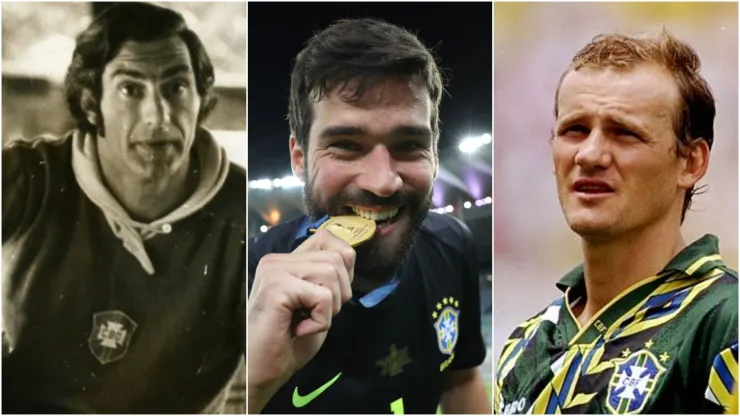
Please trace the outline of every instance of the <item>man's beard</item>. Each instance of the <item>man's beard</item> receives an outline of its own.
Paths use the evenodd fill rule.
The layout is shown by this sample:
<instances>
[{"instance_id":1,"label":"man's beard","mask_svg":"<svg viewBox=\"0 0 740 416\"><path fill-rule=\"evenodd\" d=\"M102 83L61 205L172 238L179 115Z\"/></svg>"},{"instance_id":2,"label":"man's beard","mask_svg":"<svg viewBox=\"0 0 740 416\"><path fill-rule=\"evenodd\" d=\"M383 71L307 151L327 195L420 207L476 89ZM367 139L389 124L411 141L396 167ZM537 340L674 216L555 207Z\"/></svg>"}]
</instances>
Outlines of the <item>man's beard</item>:
<instances>
[{"instance_id":1,"label":"man's beard","mask_svg":"<svg viewBox=\"0 0 740 416\"><path fill-rule=\"evenodd\" d=\"M381 197L367 191L359 190L352 192L346 190L329 198L328 201L321 201L308 175L304 174L303 200L305 209L311 220L315 221L327 214L334 216L343 215L347 212L347 206L381 206L394 207L403 206L403 212L397 215L408 215L410 222L407 230L401 230L400 238L396 240L392 247L388 247L385 243L375 238L364 244L355 248L357 254L355 265L355 281L354 288L361 291L368 291L389 280L403 263L427 215L432 203L432 189L425 195L416 192L405 190L397 192L389 197Z\"/></svg>"}]
</instances>

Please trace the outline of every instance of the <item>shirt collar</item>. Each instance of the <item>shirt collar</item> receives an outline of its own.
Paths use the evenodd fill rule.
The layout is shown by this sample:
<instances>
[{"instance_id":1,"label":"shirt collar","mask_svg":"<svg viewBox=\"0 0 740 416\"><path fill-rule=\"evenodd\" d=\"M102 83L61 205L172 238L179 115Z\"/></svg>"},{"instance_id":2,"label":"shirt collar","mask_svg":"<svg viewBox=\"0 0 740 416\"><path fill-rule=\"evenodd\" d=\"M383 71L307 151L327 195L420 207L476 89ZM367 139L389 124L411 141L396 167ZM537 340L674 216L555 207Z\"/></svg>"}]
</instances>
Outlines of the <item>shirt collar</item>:
<instances>
[{"instance_id":1,"label":"shirt collar","mask_svg":"<svg viewBox=\"0 0 740 416\"><path fill-rule=\"evenodd\" d=\"M717 237L711 234L707 234L702 237L680 251L659 274L670 272L675 272L682 273L684 277L695 276L701 276L715 268L725 266L719 254L719 241ZM583 264L580 264L564 275L556 285L561 291L565 292L568 288L582 286L584 283Z\"/></svg>"}]
</instances>

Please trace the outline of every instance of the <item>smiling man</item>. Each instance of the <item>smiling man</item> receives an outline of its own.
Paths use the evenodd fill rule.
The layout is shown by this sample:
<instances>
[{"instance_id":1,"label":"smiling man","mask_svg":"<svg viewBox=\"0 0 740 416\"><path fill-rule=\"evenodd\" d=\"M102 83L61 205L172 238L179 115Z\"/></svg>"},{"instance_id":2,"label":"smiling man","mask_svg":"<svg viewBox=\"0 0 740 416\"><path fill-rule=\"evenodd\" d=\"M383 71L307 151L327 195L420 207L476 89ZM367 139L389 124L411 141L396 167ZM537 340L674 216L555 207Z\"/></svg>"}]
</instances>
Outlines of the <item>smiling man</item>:
<instances>
[{"instance_id":1,"label":"smiling man","mask_svg":"<svg viewBox=\"0 0 740 416\"><path fill-rule=\"evenodd\" d=\"M290 107L290 155L293 172L304 179L304 203L307 215L276 227L249 244L248 377L248 406L251 413L434 413L439 405L448 413L491 413L490 403L478 367L486 356L481 333L477 262L472 237L466 226L452 217L429 213L433 184L438 169L439 109L443 84L433 56L414 35L394 25L371 19L342 20L313 37L297 58L292 75ZM352 215L375 221L378 228L370 241L355 248L326 230L311 232L331 216Z\"/></svg>"},{"instance_id":2,"label":"smiling man","mask_svg":"<svg viewBox=\"0 0 740 416\"><path fill-rule=\"evenodd\" d=\"M214 67L196 34L188 29L181 15L171 10L142 3L119 3L110 6L79 35L65 82L66 101L79 127L63 136L11 141L3 150L3 409L4 413L194 413L220 410L245 347L245 253L246 178L244 170L228 162L225 152L200 124L214 107Z\"/></svg>"},{"instance_id":3,"label":"smiling man","mask_svg":"<svg viewBox=\"0 0 740 416\"><path fill-rule=\"evenodd\" d=\"M580 51L562 76L556 97L555 124L552 140L553 166L561 208L571 229L581 237L584 261L556 284L565 294L540 313L517 327L504 345L497 371L495 410L501 413L720 413L737 406L732 395L738 377L737 351L738 309L737 274L722 262L716 237L709 234L687 245L680 229L697 184L707 171L713 138L715 106L709 86L699 73L700 61L692 47L663 32L651 37L599 36Z\"/></svg>"}]
</instances>

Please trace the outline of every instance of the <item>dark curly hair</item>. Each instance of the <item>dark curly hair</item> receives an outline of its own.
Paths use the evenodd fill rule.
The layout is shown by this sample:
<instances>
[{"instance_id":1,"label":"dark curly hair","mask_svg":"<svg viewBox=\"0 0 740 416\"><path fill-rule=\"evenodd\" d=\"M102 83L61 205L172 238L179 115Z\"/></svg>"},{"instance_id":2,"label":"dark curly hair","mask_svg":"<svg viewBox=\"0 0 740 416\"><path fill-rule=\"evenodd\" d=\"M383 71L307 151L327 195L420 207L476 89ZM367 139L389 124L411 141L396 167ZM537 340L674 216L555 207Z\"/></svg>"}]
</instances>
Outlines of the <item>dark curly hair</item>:
<instances>
[{"instance_id":1,"label":"dark curly hair","mask_svg":"<svg viewBox=\"0 0 740 416\"><path fill-rule=\"evenodd\" d=\"M102 75L106 66L118 53L123 43L127 41L144 42L154 41L173 36L179 36L185 44L190 54L198 93L201 98L201 107L199 111L198 124L205 120L215 106L216 102L214 87L215 78L213 65L202 43L196 34L188 28L182 15L172 10L145 3L128 2L124 3L113 3L94 20L76 39L76 46L64 82L65 95L71 113L81 131L91 133L102 127L93 125L88 119L81 103L83 91L90 90L95 100L98 120L102 120L100 112L100 102L102 91Z\"/></svg>"},{"instance_id":2,"label":"dark curly hair","mask_svg":"<svg viewBox=\"0 0 740 416\"><path fill-rule=\"evenodd\" d=\"M334 86L343 86L350 82L358 82L351 99L360 99L369 85L384 77L403 77L419 79L427 89L433 104L431 114L431 127L436 140L439 136L439 107L443 91L442 75L432 54L415 35L400 27L377 19L364 18L340 20L311 38L304 49L297 55L291 76L290 98L288 119L291 131L300 147L306 143L313 120L313 103L320 101Z\"/></svg>"}]
</instances>

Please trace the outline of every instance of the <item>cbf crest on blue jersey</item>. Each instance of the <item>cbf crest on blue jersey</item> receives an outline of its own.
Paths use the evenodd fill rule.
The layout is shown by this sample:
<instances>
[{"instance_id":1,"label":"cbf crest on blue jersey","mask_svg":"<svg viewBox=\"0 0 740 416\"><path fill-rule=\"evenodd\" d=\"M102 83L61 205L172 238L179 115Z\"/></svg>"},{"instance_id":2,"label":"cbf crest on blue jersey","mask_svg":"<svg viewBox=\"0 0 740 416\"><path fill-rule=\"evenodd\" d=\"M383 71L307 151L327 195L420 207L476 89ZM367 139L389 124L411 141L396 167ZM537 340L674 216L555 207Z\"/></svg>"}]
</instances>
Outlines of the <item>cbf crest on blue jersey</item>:
<instances>
[{"instance_id":1,"label":"cbf crest on blue jersey","mask_svg":"<svg viewBox=\"0 0 740 416\"><path fill-rule=\"evenodd\" d=\"M103 365L119 360L124 357L129 347L134 332L138 326L133 320L124 313L120 311L113 310L96 313L93 316L93 325L88 340L89 348L91 352L98 360Z\"/></svg>"},{"instance_id":2,"label":"cbf crest on blue jersey","mask_svg":"<svg viewBox=\"0 0 740 416\"><path fill-rule=\"evenodd\" d=\"M658 360L650 351L640 350L619 361L610 380L606 402L607 407L614 413L621 414L630 414L639 413L644 407L661 375L665 372L665 368L661 366Z\"/></svg>"},{"instance_id":3,"label":"cbf crest on blue jersey","mask_svg":"<svg viewBox=\"0 0 740 416\"><path fill-rule=\"evenodd\" d=\"M432 314L432 318L435 319L434 326L436 330L439 350L444 354L448 355L452 354L458 339L458 335L459 307L459 302L453 298L443 298L443 301L436 304L436 309Z\"/></svg>"}]
</instances>

